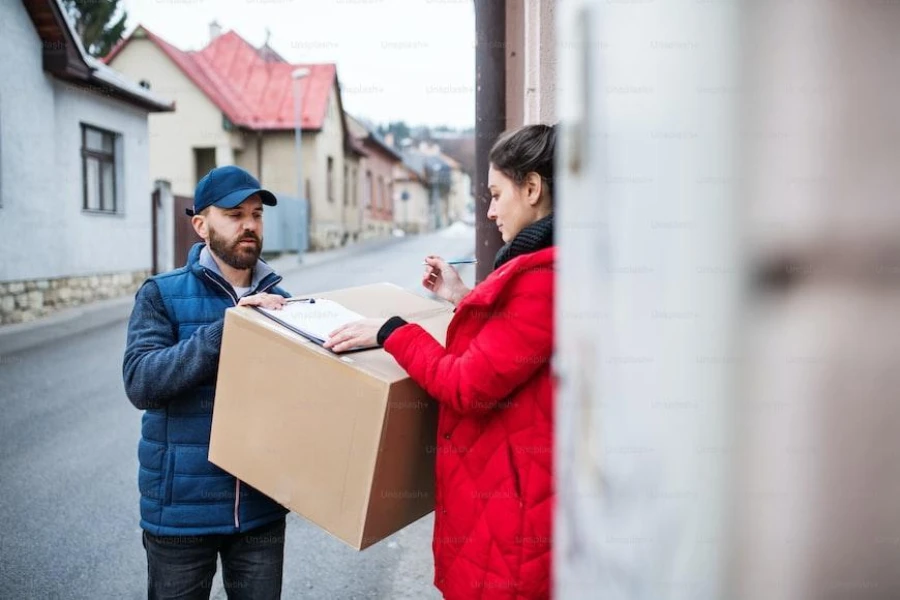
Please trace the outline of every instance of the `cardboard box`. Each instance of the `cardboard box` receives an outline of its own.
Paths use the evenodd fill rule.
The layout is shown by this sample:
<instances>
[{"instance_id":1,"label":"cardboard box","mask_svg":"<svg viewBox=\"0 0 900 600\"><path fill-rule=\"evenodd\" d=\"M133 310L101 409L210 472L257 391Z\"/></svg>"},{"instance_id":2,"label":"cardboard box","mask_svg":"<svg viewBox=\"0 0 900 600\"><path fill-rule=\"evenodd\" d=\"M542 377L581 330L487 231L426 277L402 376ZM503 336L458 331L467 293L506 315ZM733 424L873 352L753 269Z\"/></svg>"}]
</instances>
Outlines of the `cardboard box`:
<instances>
[{"instance_id":1,"label":"cardboard box","mask_svg":"<svg viewBox=\"0 0 900 600\"><path fill-rule=\"evenodd\" d=\"M430 513L433 509L437 406L383 349L335 355L250 308L240 307L226 311L208 460L360 551ZM401 316L424 327L443 343L453 307L412 293L390 284L377 284L312 295L331 299L367 317Z\"/></svg>"}]
</instances>

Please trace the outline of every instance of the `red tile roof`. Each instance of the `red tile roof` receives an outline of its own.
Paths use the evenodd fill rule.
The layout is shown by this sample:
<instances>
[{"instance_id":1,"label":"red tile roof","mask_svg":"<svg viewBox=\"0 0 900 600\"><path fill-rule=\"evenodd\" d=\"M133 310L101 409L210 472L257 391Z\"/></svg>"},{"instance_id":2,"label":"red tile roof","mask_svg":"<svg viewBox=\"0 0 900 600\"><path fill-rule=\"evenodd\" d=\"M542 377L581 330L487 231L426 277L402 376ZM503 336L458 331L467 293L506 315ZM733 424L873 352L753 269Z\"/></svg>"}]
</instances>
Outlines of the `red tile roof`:
<instances>
[{"instance_id":1,"label":"red tile roof","mask_svg":"<svg viewBox=\"0 0 900 600\"><path fill-rule=\"evenodd\" d=\"M103 60L108 64L134 37L136 32L141 31L171 59L223 112L233 124L255 130L268 130L293 129L296 121L294 102L292 73L296 68L307 67L311 73L300 81L300 91L302 102L302 130L320 130L326 117L329 96L336 83L336 66L332 64L292 64L267 61L265 54L232 31L222 34L200 51L182 51L140 25L134 32L115 46Z\"/></svg>"}]
</instances>

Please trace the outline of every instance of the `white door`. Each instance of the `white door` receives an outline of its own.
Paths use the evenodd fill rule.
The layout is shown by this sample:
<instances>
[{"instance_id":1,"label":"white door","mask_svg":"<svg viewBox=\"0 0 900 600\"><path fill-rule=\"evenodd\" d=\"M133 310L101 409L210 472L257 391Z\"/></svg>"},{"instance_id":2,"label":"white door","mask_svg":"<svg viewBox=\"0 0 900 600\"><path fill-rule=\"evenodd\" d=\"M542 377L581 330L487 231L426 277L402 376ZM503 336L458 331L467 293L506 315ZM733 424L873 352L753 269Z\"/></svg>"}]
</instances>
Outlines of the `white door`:
<instances>
[{"instance_id":1,"label":"white door","mask_svg":"<svg viewBox=\"0 0 900 600\"><path fill-rule=\"evenodd\" d=\"M735 228L734 125L739 3L578 0L558 5L560 152L557 238L560 248L557 300L557 515L554 552L556 597L568 599L702 599L720 597L721 558L726 548L722 526L723 488L731 442L725 427L739 280Z\"/></svg>"}]
</instances>

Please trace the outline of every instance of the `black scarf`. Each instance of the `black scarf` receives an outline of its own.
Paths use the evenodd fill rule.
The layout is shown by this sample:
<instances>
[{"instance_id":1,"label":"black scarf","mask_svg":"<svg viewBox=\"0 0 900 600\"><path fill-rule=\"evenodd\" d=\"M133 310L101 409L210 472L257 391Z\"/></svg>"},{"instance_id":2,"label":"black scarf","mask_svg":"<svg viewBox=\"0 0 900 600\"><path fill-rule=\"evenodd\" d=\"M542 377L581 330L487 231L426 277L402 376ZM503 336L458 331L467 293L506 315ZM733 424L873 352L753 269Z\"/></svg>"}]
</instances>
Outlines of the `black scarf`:
<instances>
[{"instance_id":1,"label":"black scarf","mask_svg":"<svg viewBox=\"0 0 900 600\"><path fill-rule=\"evenodd\" d=\"M496 256L494 264L494 270L517 256L534 252L552 246L554 242L553 237L553 212L547 216L526 227L521 231L508 243L499 250Z\"/></svg>"}]
</instances>

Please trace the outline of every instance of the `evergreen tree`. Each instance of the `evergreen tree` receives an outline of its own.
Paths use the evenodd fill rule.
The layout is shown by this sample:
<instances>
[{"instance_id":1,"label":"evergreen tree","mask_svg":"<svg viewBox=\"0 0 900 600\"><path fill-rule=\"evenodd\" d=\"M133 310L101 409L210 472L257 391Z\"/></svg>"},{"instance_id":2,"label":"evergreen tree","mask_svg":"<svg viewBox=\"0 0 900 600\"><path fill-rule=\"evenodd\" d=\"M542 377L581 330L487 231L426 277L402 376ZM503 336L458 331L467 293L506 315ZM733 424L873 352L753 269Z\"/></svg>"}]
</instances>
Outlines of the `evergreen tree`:
<instances>
[{"instance_id":1,"label":"evergreen tree","mask_svg":"<svg viewBox=\"0 0 900 600\"><path fill-rule=\"evenodd\" d=\"M64 4L69 14L75 22L75 28L85 48L93 57L104 57L122 37L124 31L127 14L119 5L121 0L64 0Z\"/></svg>"}]
</instances>

